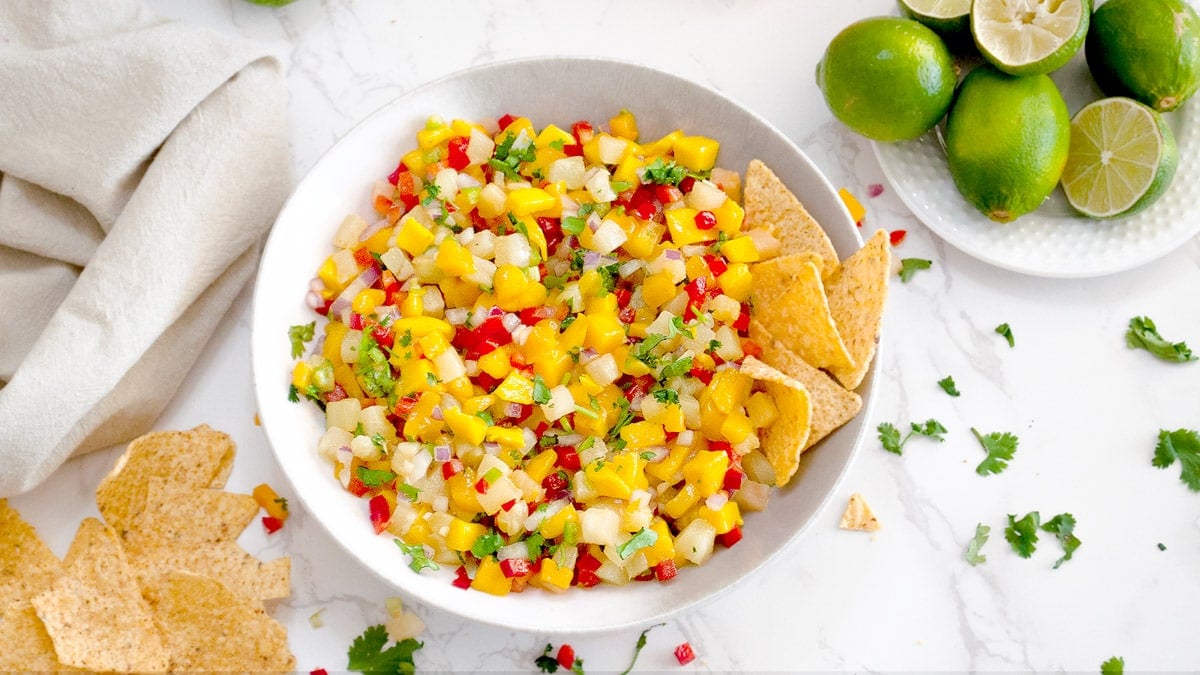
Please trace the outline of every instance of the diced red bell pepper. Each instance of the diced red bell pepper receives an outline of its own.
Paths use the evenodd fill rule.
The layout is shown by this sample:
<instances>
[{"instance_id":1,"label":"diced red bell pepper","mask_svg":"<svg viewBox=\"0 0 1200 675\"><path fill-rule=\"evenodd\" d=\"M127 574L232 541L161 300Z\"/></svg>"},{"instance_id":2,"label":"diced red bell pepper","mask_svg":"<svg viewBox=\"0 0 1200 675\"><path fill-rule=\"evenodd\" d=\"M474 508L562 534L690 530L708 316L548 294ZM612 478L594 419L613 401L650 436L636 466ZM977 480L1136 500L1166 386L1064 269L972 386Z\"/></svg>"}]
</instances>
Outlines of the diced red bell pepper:
<instances>
[{"instance_id":1,"label":"diced red bell pepper","mask_svg":"<svg viewBox=\"0 0 1200 675\"><path fill-rule=\"evenodd\" d=\"M889 233L889 239L892 246L899 246L904 240L908 231L902 229L897 229Z\"/></svg>"},{"instance_id":2,"label":"diced red bell pepper","mask_svg":"<svg viewBox=\"0 0 1200 675\"><path fill-rule=\"evenodd\" d=\"M500 567L503 574L506 578L511 578L525 576L532 572L532 564L528 559L520 558L508 558L500 561Z\"/></svg>"},{"instance_id":3,"label":"diced red bell pepper","mask_svg":"<svg viewBox=\"0 0 1200 675\"><path fill-rule=\"evenodd\" d=\"M735 525L732 529L725 533L717 535L716 541L727 548L731 548L741 540L743 536L741 527Z\"/></svg>"},{"instance_id":4,"label":"diced red bell pepper","mask_svg":"<svg viewBox=\"0 0 1200 675\"><path fill-rule=\"evenodd\" d=\"M377 285L382 290L389 294L397 292L401 289L401 283L390 270L382 270L380 279Z\"/></svg>"},{"instance_id":5,"label":"diced red bell pepper","mask_svg":"<svg viewBox=\"0 0 1200 675\"><path fill-rule=\"evenodd\" d=\"M491 316L474 328L458 327L452 340L452 344L464 352L464 357L469 360L476 360L500 347L512 343L512 336L504 326L500 316Z\"/></svg>"},{"instance_id":6,"label":"diced red bell pepper","mask_svg":"<svg viewBox=\"0 0 1200 675\"><path fill-rule=\"evenodd\" d=\"M628 307L632 297L632 291L627 288L622 287L615 290L614 295L616 296L618 307L623 309Z\"/></svg>"},{"instance_id":7,"label":"diced red bell pepper","mask_svg":"<svg viewBox=\"0 0 1200 675\"><path fill-rule=\"evenodd\" d=\"M386 530L391 517L391 511L390 506L386 498L382 495L376 495L370 499L369 504L370 521L371 521L377 534L379 534Z\"/></svg>"},{"instance_id":8,"label":"diced red bell pepper","mask_svg":"<svg viewBox=\"0 0 1200 675\"><path fill-rule=\"evenodd\" d=\"M505 114L498 119L498 126L501 132L509 126L518 118L511 114Z\"/></svg>"},{"instance_id":9,"label":"diced red bell pepper","mask_svg":"<svg viewBox=\"0 0 1200 675\"><path fill-rule=\"evenodd\" d=\"M469 576L465 567L460 565L455 572L456 576L452 583L454 587L466 590L470 588L472 579Z\"/></svg>"},{"instance_id":10,"label":"diced red bell pepper","mask_svg":"<svg viewBox=\"0 0 1200 675\"><path fill-rule=\"evenodd\" d=\"M517 503L516 499L511 499L501 505L501 510L507 512L511 510L515 505Z\"/></svg>"},{"instance_id":11,"label":"diced red bell pepper","mask_svg":"<svg viewBox=\"0 0 1200 675\"><path fill-rule=\"evenodd\" d=\"M392 349L394 342L394 334L392 330L389 326L385 326L381 324L375 324L370 331L371 335L381 347L388 349Z\"/></svg>"},{"instance_id":12,"label":"diced red bell pepper","mask_svg":"<svg viewBox=\"0 0 1200 675\"><path fill-rule=\"evenodd\" d=\"M633 377L629 385L625 388L624 393L625 398L631 402L647 395L657 382L653 375L641 375L643 376Z\"/></svg>"},{"instance_id":13,"label":"diced red bell pepper","mask_svg":"<svg viewBox=\"0 0 1200 675\"><path fill-rule=\"evenodd\" d=\"M568 471L579 471L581 467L581 460L575 448L570 446L558 446L554 448L557 455L556 466Z\"/></svg>"},{"instance_id":14,"label":"diced red bell pepper","mask_svg":"<svg viewBox=\"0 0 1200 675\"><path fill-rule=\"evenodd\" d=\"M536 221L546 240L548 254L553 256L564 237L564 233L561 226L561 219L549 217L537 217Z\"/></svg>"},{"instance_id":15,"label":"diced red bell pepper","mask_svg":"<svg viewBox=\"0 0 1200 675\"><path fill-rule=\"evenodd\" d=\"M762 353L762 347L755 341L748 339L743 339L741 342L741 346L743 353L747 356L752 356L756 358L761 357Z\"/></svg>"},{"instance_id":16,"label":"diced red bell pepper","mask_svg":"<svg viewBox=\"0 0 1200 675\"><path fill-rule=\"evenodd\" d=\"M457 458L453 458L450 460L442 463L442 472L443 478L447 480L460 473L463 471L463 465L461 460Z\"/></svg>"},{"instance_id":17,"label":"diced red bell pepper","mask_svg":"<svg viewBox=\"0 0 1200 675\"><path fill-rule=\"evenodd\" d=\"M594 135L594 131L592 126L589 122L581 120L572 125L571 130L573 135L580 146L592 139Z\"/></svg>"},{"instance_id":18,"label":"diced red bell pepper","mask_svg":"<svg viewBox=\"0 0 1200 675\"><path fill-rule=\"evenodd\" d=\"M456 171L460 171L466 168L470 163L466 150L470 140L466 137L460 137L451 138L448 143L447 163L449 167Z\"/></svg>"},{"instance_id":19,"label":"diced red bell pepper","mask_svg":"<svg viewBox=\"0 0 1200 675\"><path fill-rule=\"evenodd\" d=\"M486 494L490 485L486 479L481 477L475 484L474 487L475 491L481 494Z\"/></svg>"},{"instance_id":20,"label":"diced red bell pepper","mask_svg":"<svg viewBox=\"0 0 1200 675\"><path fill-rule=\"evenodd\" d=\"M595 572L601 567L601 561L593 556L585 550L579 554L575 568L576 573L575 577L575 581L577 585L587 588L597 585L601 580Z\"/></svg>"},{"instance_id":21,"label":"diced red bell pepper","mask_svg":"<svg viewBox=\"0 0 1200 675\"><path fill-rule=\"evenodd\" d=\"M693 365L689 372L691 376L703 382L706 386L710 384L714 375L714 371L706 369L698 365Z\"/></svg>"},{"instance_id":22,"label":"diced red bell pepper","mask_svg":"<svg viewBox=\"0 0 1200 675\"><path fill-rule=\"evenodd\" d=\"M418 397L414 394L411 394L397 399L394 409L395 414L406 419L418 401Z\"/></svg>"},{"instance_id":23,"label":"diced red bell pepper","mask_svg":"<svg viewBox=\"0 0 1200 675\"><path fill-rule=\"evenodd\" d=\"M365 322L363 316L357 313L351 313L348 322L348 327L353 330L362 330L365 326Z\"/></svg>"},{"instance_id":24,"label":"diced red bell pepper","mask_svg":"<svg viewBox=\"0 0 1200 675\"><path fill-rule=\"evenodd\" d=\"M695 185L696 179L691 176L686 176L679 182L679 188L682 193L686 194L691 192Z\"/></svg>"},{"instance_id":25,"label":"diced red bell pepper","mask_svg":"<svg viewBox=\"0 0 1200 675\"><path fill-rule=\"evenodd\" d=\"M345 390L340 384L335 384L333 389L323 394L323 398L326 403L333 402L344 399L348 396Z\"/></svg>"},{"instance_id":26,"label":"diced red bell pepper","mask_svg":"<svg viewBox=\"0 0 1200 675\"><path fill-rule=\"evenodd\" d=\"M631 307L625 307L618 312L618 320L625 324L632 324L636 319L636 310Z\"/></svg>"},{"instance_id":27,"label":"diced red bell pepper","mask_svg":"<svg viewBox=\"0 0 1200 675\"><path fill-rule=\"evenodd\" d=\"M559 649L556 656L556 659L561 667L567 670L571 670L575 661L575 652L572 646L568 644L562 644Z\"/></svg>"},{"instance_id":28,"label":"diced red bell pepper","mask_svg":"<svg viewBox=\"0 0 1200 675\"><path fill-rule=\"evenodd\" d=\"M707 254L702 257L706 262L710 271L714 278L718 277L728 269L728 266L725 260L717 256L711 254Z\"/></svg>"},{"instance_id":29,"label":"diced red bell pepper","mask_svg":"<svg viewBox=\"0 0 1200 675\"><path fill-rule=\"evenodd\" d=\"M742 303L742 310L738 317L732 325L733 328L740 333L744 333L749 331L751 318L749 305L746 303Z\"/></svg>"},{"instance_id":30,"label":"diced red bell pepper","mask_svg":"<svg viewBox=\"0 0 1200 675\"><path fill-rule=\"evenodd\" d=\"M402 173L407 173L409 170L403 162L399 162L397 167L388 177L388 182L394 186L398 184Z\"/></svg>"},{"instance_id":31,"label":"diced red bell pepper","mask_svg":"<svg viewBox=\"0 0 1200 675\"><path fill-rule=\"evenodd\" d=\"M261 519L267 534L272 534L282 528L283 524L282 520L278 518L270 516L265 516Z\"/></svg>"},{"instance_id":32,"label":"diced red bell pepper","mask_svg":"<svg viewBox=\"0 0 1200 675\"><path fill-rule=\"evenodd\" d=\"M708 440L708 449L711 451L715 451L724 452L728 455L732 455L734 451L731 443L727 441L717 440Z\"/></svg>"},{"instance_id":33,"label":"diced red bell pepper","mask_svg":"<svg viewBox=\"0 0 1200 675\"><path fill-rule=\"evenodd\" d=\"M323 668L318 668L310 671L310 675L328 675L327 670Z\"/></svg>"},{"instance_id":34,"label":"diced red bell pepper","mask_svg":"<svg viewBox=\"0 0 1200 675\"><path fill-rule=\"evenodd\" d=\"M722 485L723 489L731 491L739 489L741 486L744 474L740 470L731 467L725 473Z\"/></svg>"},{"instance_id":35,"label":"diced red bell pepper","mask_svg":"<svg viewBox=\"0 0 1200 675\"><path fill-rule=\"evenodd\" d=\"M570 481L562 472L555 472L546 476L540 485L546 490L545 498L549 501L554 501L569 496Z\"/></svg>"},{"instance_id":36,"label":"diced red bell pepper","mask_svg":"<svg viewBox=\"0 0 1200 675\"><path fill-rule=\"evenodd\" d=\"M375 260L368 249L364 248L359 248L354 251L353 255L356 262L361 268L365 268L373 266L375 264Z\"/></svg>"},{"instance_id":37,"label":"diced red bell pepper","mask_svg":"<svg viewBox=\"0 0 1200 675\"><path fill-rule=\"evenodd\" d=\"M696 657L693 649L689 642L685 642L675 647L674 654L677 660L680 665L686 665L692 662Z\"/></svg>"},{"instance_id":38,"label":"diced red bell pepper","mask_svg":"<svg viewBox=\"0 0 1200 675\"><path fill-rule=\"evenodd\" d=\"M668 581L676 576L677 572L677 566L673 559L666 559L657 564L654 568L654 575L657 580L661 582Z\"/></svg>"},{"instance_id":39,"label":"diced red bell pepper","mask_svg":"<svg viewBox=\"0 0 1200 675\"><path fill-rule=\"evenodd\" d=\"M350 468L351 476L347 488L347 490L356 496L360 497L366 494L370 489L359 477L354 465L352 464Z\"/></svg>"},{"instance_id":40,"label":"diced red bell pepper","mask_svg":"<svg viewBox=\"0 0 1200 675\"><path fill-rule=\"evenodd\" d=\"M654 188L655 196L661 204L666 205L677 201L683 197L683 192L678 188L668 185L656 184Z\"/></svg>"},{"instance_id":41,"label":"diced red bell pepper","mask_svg":"<svg viewBox=\"0 0 1200 675\"><path fill-rule=\"evenodd\" d=\"M571 144L564 144L563 151L566 156L571 157L583 157L583 146L577 143L573 143Z\"/></svg>"}]
</instances>

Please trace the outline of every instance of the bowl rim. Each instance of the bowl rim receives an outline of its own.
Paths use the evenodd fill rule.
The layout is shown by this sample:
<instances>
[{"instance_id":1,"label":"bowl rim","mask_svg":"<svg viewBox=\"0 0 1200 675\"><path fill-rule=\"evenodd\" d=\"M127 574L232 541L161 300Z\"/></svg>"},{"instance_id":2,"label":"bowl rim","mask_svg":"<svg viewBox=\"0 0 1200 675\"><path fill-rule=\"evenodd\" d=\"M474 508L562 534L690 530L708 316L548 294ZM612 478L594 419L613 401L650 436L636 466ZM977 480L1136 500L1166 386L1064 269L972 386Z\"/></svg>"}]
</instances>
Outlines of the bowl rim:
<instances>
[{"instance_id":1,"label":"bowl rim","mask_svg":"<svg viewBox=\"0 0 1200 675\"><path fill-rule=\"evenodd\" d=\"M262 309L266 301L263 280L267 270L263 263L277 241L286 235L279 225L289 217L297 199L319 168L350 139L391 111L459 79L531 65L573 63L627 70L641 77L654 77L699 90L703 94L722 101L767 130L812 174L823 191L836 197L837 191L827 177L795 142L766 119L731 97L705 84L656 68L625 60L591 56L531 56L504 60L463 68L424 83L385 102L351 126L323 151L297 182L281 208L262 247L251 300L251 364L254 393L268 445L293 491L327 535L334 540L345 554L401 594L410 596L422 604L476 622L507 629L551 635L575 635L598 634L649 625L715 599L744 584L747 578L760 575L765 567L783 558L785 553L794 548L829 506L859 453L868 432L865 420L872 414L875 403L880 359L884 352L881 340L868 373L857 390L862 396L862 409L846 426L858 424L844 460L831 483L805 522L801 523L783 542L731 581L661 609L637 617L613 621L601 616L588 625L556 626L551 622L537 625L514 624L487 616L473 616L455 603L444 602L398 582L360 556L343 537L337 536L310 502L312 496L301 490L283 457L264 405L268 380L277 387L279 373L262 371L257 354L267 343ZM837 216L842 222L822 226L843 228L852 233L857 246L862 246L862 237L844 204L838 200ZM572 589L564 596L579 597L579 590ZM621 591L614 587L603 592Z\"/></svg>"}]
</instances>

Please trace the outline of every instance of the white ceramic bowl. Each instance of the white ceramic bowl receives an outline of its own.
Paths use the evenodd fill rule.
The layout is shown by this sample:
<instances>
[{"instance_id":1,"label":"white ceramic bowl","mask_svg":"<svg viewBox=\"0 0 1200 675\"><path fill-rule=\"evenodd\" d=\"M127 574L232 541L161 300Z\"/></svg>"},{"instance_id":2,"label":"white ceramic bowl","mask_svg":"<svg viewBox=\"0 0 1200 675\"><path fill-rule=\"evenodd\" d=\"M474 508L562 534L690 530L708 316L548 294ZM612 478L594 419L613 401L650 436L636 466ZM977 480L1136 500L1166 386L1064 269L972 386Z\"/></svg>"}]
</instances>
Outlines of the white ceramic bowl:
<instances>
[{"instance_id":1,"label":"white ceramic bowl","mask_svg":"<svg viewBox=\"0 0 1200 675\"><path fill-rule=\"evenodd\" d=\"M431 114L473 120L495 119L506 113L529 116L538 127L553 122L563 127L583 118L602 125L623 107L635 112L644 137L655 137L676 128L721 140L719 165L742 171L753 157L762 159L790 186L827 230L838 252L845 258L861 244L857 230L832 186L801 151L769 123L713 91L677 77L640 66L603 60L555 58L513 61L471 69L431 83L400 97L368 117L334 145L304 178L282 210L266 244L255 289L252 342L254 378L261 421L280 464L293 486L295 495L349 555L412 599L466 618L506 628L552 634L598 632L643 625L723 592L796 542L836 488L866 430L875 372L871 373L860 390L866 403L862 414L805 455L798 475L787 489L774 491L767 511L747 515L744 538L734 549L720 549L705 566L684 568L670 583L647 582L554 594L537 590L500 597L452 587L452 569L414 574L390 535L377 536L368 520L366 501L353 497L342 488L315 450L324 419L313 404L291 404L286 397L292 365L287 328L315 319L303 299L317 267L330 254L332 234L347 213L371 214L369 196L373 183L393 171L400 155L415 146L414 134Z\"/></svg>"}]
</instances>

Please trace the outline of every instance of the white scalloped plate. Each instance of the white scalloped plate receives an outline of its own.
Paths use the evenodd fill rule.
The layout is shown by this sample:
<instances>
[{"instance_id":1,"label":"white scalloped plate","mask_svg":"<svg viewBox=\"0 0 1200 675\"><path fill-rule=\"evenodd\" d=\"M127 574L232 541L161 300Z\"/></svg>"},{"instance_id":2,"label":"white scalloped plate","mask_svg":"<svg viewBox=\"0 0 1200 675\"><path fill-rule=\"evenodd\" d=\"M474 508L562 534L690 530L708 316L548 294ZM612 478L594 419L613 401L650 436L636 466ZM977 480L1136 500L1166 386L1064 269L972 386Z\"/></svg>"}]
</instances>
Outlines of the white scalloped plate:
<instances>
[{"instance_id":1,"label":"white scalloped plate","mask_svg":"<svg viewBox=\"0 0 1200 675\"><path fill-rule=\"evenodd\" d=\"M1092 220L1074 213L1059 188L1039 209L1008 224L995 223L982 215L960 195L951 180L939 128L916 140L900 143L874 143L875 153L889 183L909 209L942 239L971 256L997 266L1027 274L1047 277L1080 278L1107 275L1143 265L1171 252L1200 232L1200 103L1192 101L1165 116L1179 147L1179 169L1167 193L1148 209L1128 217L1110 220ZM1094 83L1081 54L1052 76L1061 90L1072 114L1085 104L1103 96Z\"/></svg>"},{"instance_id":2,"label":"white scalloped plate","mask_svg":"<svg viewBox=\"0 0 1200 675\"><path fill-rule=\"evenodd\" d=\"M637 583L557 594L535 591L501 597L454 588L452 569L414 573L390 536L377 536L369 522L366 503L344 490L315 450L325 422L315 406L289 403L286 395L292 364L287 329L315 318L303 301L312 276L329 252L332 234L347 212L370 213L370 190L375 181L393 170L398 157L414 145L414 135L430 114L480 120L508 113L528 115L538 124L566 125L582 118L602 122L625 106L636 113L642 133L653 138L677 128L721 140L720 165L742 170L753 157L763 160L801 197L814 217L826 227L836 250L844 259L862 245L859 233L832 185L788 138L761 118L714 91L672 75L633 64L586 58L545 58L491 64L451 75L408 93L369 116L334 145L299 184L281 212L264 249L253 299L252 356L256 395L264 429L281 467L307 511L361 567L349 566L343 572L349 577L371 571L411 598L465 618L506 628L547 633L597 632L648 624L726 591L792 546L827 504L867 433L878 368L873 366L859 391L865 403L861 413L802 457L800 470L789 486L775 491L765 512L746 514L746 536L735 548L720 551L704 566L684 568L671 583Z\"/></svg>"}]
</instances>

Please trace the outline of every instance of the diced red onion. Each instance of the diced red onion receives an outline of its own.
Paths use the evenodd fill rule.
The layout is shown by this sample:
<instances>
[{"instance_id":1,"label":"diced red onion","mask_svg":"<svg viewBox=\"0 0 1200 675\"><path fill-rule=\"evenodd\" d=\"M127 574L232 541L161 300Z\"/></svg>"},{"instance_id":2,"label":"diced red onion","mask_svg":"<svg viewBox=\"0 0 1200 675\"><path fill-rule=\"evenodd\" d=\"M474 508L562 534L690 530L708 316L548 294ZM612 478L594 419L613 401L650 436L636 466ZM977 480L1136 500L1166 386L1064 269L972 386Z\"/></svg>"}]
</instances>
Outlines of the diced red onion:
<instances>
[{"instance_id":1,"label":"diced red onion","mask_svg":"<svg viewBox=\"0 0 1200 675\"><path fill-rule=\"evenodd\" d=\"M673 260L682 260L682 254L678 249L674 249L668 248L663 251L663 254L666 259Z\"/></svg>"},{"instance_id":2,"label":"diced red onion","mask_svg":"<svg viewBox=\"0 0 1200 675\"><path fill-rule=\"evenodd\" d=\"M395 305L386 305L377 308L376 312L379 319L386 319L393 322L401 318L399 310Z\"/></svg>"},{"instance_id":3,"label":"diced red onion","mask_svg":"<svg viewBox=\"0 0 1200 675\"><path fill-rule=\"evenodd\" d=\"M444 419L442 408L439 406L434 406L430 414L431 418L438 421L443 421Z\"/></svg>"},{"instance_id":4,"label":"diced red onion","mask_svg":"<svg viewBox=\"0 0 1200 675\"><path fill-rule=\"evenodd\" d=\"M717 511L723 507L728 500L727 494L723 492L718 492L706 498L705 506L714 511Z\"/></svg>"},{"instance_id":5,"label":"diced red onion","mask_svg":"<svg viewBox=\"0 0 1200 675\"><path fill-rule=\"evenodd\" d=\"M880 196L884 191L884 185L876 183L868 185L868 197L874 198Z\"/></svg>"},{"instance_id":6,"label":"diced red onion","mask_svg":"<svg viewBox=\"0 0 1200 675\"><path fill-rule=\"evenodd\" d=\"M516 418L522 414L522 408L521 404L511 402L507 402L504 408L505 417Z\"/></svg>"},{"instance_id":7,"label":"diced red onion","mask_svg":"<svg viewBox=\"0 0 1200 675\"><path fill-rule=\"evenodd\" d=\"M379 268L375 265L370 265L361 272L339 295L330 306L330 311L341 316L344 311L349 309L354 298L361 291L371 287L380 277L381 273Z\"/></svg>"},{"instance_id":8,"label":"diced red onion","mask_svg":"<svg viewBox=\"0 0 1200 675\"><path fill-rule=\"evenodd\" d=\"M450 445L438 445L434 447L434 460L441 462L445 462L450 460L452 456Z\"/></svg>"},{"instance_id":9,"label":"diced red onion","mask_svg":"<svg viewBox=\"0 0 1200 675\"><path fill-rule=\"evenodd\" d=\"M495 442L485 442L483 445L484 450L489 454L495 455L500 452L500 444Z\"/></svg>"},{"instance_id":10,"label":"diced red onion","mask_svg":"<svg viewBox=\"0 0 1200 675\"><path fill-rule=\"evenodd\" d=\"M313 277L310 281L309 289L318 293L326 289L323 281L317 277Z\"/></svg>"},{"instance_id":11,"label":"diced red onion","mask_svg":"<svg viewBox=\"0 0 1200 675\"><path fill-rule=\"evenodd\" d=\"M589 230L594 233L598 229L602 222L602 220L599 215L593 212L587 217L586 224Z\"/></svg>"},{"instance_id":12,"label":"diced red onion","mask_svg":"<svg viewBox=\"0 0 1200 675\"><path fill-rule=\"evenodd\" d=\"M306 295L306 305L311 309L317 310L323 307L325 303L324 299L318 292L310 290Z\"/></svg>"},{"instance_id":13,"label":"diced red onion","mask_svg":"<svg viewBox=\"0 0 1200 675\"><path fill-rule=\"evenodd\" d=\"M595 348L587 347L582 349L579 356L579 363L585 365L599 356Z\"/></svg>"},{"instance_id":14,"label":"diced red onion","mask_svg":"<svg viewBox=\"0 0 1200 675\"><path fill-rule=\"evenodd\" d=\"M377 219L375 222L367 226L359 236L359 241L364 242L372 236L391 224L385 219Z\"/></svg>"},{"instance_id":15,"label":"diced red onion","mask_svg":"<svg viewBox=\"0 0 1200 675\"><path fill-rule=\"evenodd\" d=\"M502 317L501 321L504 327L509 333L513 333L518 328L522 325L520 317L514 313L507 313Z\"/></svg>"}]
</instances>

